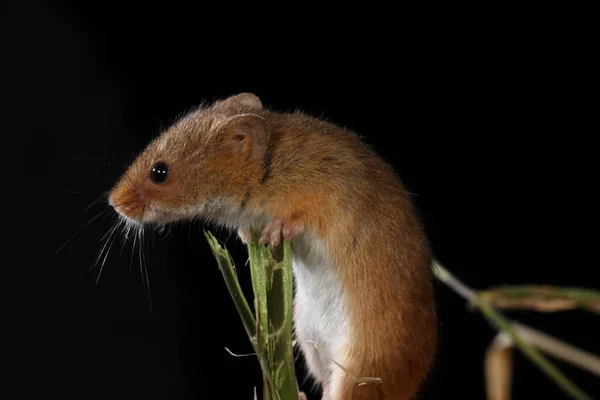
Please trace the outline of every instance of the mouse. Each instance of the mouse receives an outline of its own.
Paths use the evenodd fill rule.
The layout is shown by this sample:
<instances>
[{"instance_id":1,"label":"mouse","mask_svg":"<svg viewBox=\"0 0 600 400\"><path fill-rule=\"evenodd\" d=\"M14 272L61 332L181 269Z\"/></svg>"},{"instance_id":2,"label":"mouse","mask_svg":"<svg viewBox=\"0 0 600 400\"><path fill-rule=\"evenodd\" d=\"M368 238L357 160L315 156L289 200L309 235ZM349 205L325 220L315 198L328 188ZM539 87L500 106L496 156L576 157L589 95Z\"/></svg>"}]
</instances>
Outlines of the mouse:
<instances>
[{"instance_id":1,"label":"mouse","mask_svg":"<svg viewBox=\"0 0 600 400\"><path fill-rule=\"evenodd\" d=\"M283 239L291 241L294 288L293 319L294 338L309 377L320 387L323 400L405 400L417 397L434 363L438 335L432 267L432 249L416 206L394 167L365 142L358 133L337 123L299 111L280 111L268 106L254 93L242 92L201 104L178 118L144 147L109 191L108 202L125 223L138 226L151 225L163 226L180 221L198 221L227 229L247 245L252 238L249 232L257 232L260 244L278 246Z\"/></svg>"}]
</instances>

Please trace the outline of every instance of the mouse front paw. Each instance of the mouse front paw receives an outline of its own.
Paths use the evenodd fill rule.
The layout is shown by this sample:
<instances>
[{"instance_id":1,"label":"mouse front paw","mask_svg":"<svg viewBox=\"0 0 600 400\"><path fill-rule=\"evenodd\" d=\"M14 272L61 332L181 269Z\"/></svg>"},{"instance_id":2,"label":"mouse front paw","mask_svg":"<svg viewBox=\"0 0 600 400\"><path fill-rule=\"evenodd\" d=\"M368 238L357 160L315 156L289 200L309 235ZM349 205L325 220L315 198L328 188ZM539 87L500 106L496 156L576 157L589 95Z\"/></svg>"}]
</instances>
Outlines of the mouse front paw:
<instances>
[{"instance_id":1,"label":"mouse front paw","mask_svg":"<svg viewBox=\"0 0 600 400\"><path fill-rule=\"evenodd\" d=\"M244 245L250 244L252 240L251 235L249 230L244 228L239 228L237 232L238 234L238 236Z\"/></svg>"},{"instance_id":2,"label":"mouse front paw","mask_svg":"<svg viewBox=\"0 0 600 400\"><path fill-rule=\"evenodd\" d=\"M262 232L261 237L259 241L261 244L265 244L269 243L273 246L277 246L280 242L282 237L285 239L292 239L299 234L301 230L300 226L292 223L288 220L283 219L275 218L268 224Z\"/></svg>"}]
</instances>

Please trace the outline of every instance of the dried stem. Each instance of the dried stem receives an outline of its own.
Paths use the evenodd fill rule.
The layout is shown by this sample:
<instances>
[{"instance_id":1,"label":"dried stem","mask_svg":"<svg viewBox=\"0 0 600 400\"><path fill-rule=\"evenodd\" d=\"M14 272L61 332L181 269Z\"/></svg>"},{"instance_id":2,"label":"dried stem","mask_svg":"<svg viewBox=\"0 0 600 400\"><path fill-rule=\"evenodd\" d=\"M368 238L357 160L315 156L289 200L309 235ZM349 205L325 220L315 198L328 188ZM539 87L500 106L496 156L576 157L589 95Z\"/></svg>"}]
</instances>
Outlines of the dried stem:
<instances>
[{"instance_id":1,"label":"dried stem","mask_svg":"<svg viewBox=\"0 0 600 400\"><path fill-rule=\"evenodd\" d=\"M570 380L535 348L524 340L517 332L514 325L507 320L485 301L478 296L475 291L471 289L455 277L436 260L433 262L433 270L437 278L467 300L479 308L484 315L493 324L498 328L510 335L516 346L520 349L523 354L533 362L557 384L563 390L577 400L588 400L593 398L584 392Z\"/></svg>"},{"instance_id":2,"label":"dried stem","mask_svg":"<svg viewBox=\"0 0 600 400\"><path fill-rule=\"evenodd\" d=\"M561 287L546 285L506 285L504 286L496 287L485 290L479 291L479 296L495 307L500 308L525 309L532 309L539 312L554 312L581 308L593 313L600 314L600 291L592 289L583 288Z\"/></svg>"}]
</instances>

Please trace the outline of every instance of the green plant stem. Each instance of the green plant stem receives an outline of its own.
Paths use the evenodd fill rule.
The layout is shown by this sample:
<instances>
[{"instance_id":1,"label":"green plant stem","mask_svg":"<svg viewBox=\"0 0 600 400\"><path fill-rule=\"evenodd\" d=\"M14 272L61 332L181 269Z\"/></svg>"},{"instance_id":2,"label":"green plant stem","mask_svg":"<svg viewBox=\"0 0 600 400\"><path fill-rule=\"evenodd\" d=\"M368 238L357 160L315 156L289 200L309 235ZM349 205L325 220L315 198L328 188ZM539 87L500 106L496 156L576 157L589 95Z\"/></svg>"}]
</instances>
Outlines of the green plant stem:
<instances>
[{"instance_id":1,"label":"green plant stem","mask_svg":"<svg viewBox=\"0 0 600 400\"><path fill-rule=\"evenodd\" d=\"M292 303L293 299L292 292L293 286L291 267L291 244L288 240L281 246L271 249L271 258L274 262L270 271L269 285L267 289L268 311L270 321L272 348L272 358L276 383L281 399L298 399L298 388L294 370L292 338Z\"/></svg>"},{"instance_id":2,"label":"green plant stem","mask_svg":"<svg viewBox=\"0 0 600 400\"><path fill-rule=\"evenodd\" d=\"M270 386L273 381L267 361L257 339L257 332L256 321L241 288L232 262L228 252L220 245L215 237L209 232L205 232L205 236L207 240L224 278L226 285L235 305L259 362L266 382L269 384L264 387ZM270 397L264 396L265 400Z\"/></svg>"},{"instance_id":3,"label":"green plant stem","mask_svg":"<svg viewBox=\"0 0 600 400\"><path fill-rule=\"evenodd\" d=\"M250 262L250 268L252 284L254 295L254 308L256 316L256 340L259 353L263 359L267 369L272 372L272 361L269 349L269 319L267 289L267 283L270 275L267 255L265 253L265 246L258 246L259 235L255 232L251 232L251 242L247 246ZM273 379L263 379L268 383L263 388L263 399L270 399L277 400L276 385ZM263 370L264 375L267 372Z\"/></svg>"},{"instance_id":4,"label":"green plant stem","mask_svg":"<svg viewBox=\"0 0 600 400\"><path fill-rule=\"evenodd\" d=\"M208 231L204 233L216 258L228 289L258 358L263 372L263 400L298 400L299 389L295 374L292 339L293 301L292 252L291 242L284 240L275 248L258 244L258 235L253 233L251 243L247 245L250 261L251 277L254 294L255 316L252 312L243 294L229 254Z\"/></svg>"},{"instance_id":5,"label":"green plant stem","mask_svg":"<svg viewBox=\"0 0 600 400\"><path fill-rule=\"evenodd\" d=\"M225 283L232 298L235 306L240 316L247 334L251 338L255 337L256 333L256 322L253 314L239 284L235 270L228 254L218 243L215 237L205 231L205 235L209 243L214 256L216 259L220 270L224 278Z\"/></svg>"},{"instance_id":6,"label":"green plant stem","mask_svg":"<svg viewBox=\"0 0 600 400\"><path fill-rule=\"evenodd\" d=\"M438 279L472 303L476 305L482 312L495 326L509 334L512 338L516 346L560 387L575 399L580 400L592 400L592 398L580 389L538 351L533 347L521 339L516 333L509 322L499 313L494 310L490 305L479 297L476 293L461 282L435 260L433 268L435 274Z\"/></svg>"}]
</instances>

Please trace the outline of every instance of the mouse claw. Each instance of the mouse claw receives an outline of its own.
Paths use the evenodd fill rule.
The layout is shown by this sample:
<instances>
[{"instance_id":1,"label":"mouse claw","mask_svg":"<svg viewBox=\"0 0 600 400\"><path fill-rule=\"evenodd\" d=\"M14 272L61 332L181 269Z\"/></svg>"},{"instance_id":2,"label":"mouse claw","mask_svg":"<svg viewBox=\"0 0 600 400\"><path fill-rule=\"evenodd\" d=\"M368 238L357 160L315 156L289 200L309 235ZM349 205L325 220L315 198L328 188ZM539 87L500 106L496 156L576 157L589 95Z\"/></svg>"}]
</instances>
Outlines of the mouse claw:
<instances>
[{"instance_id":1,"label":"mouse claw","mask_svg":"<svg viewBox=\"0 0 600 400\"><path fill-rule=\"evenodd\" d=\"M243 244L247 245L247 244L251 243L251 235L248 229L240 228L239 228L237 234L238 232L238 237L239 237Z\"/></svg>"},{"instance_id":2,"label":"mouse claw","mask_svg":"<svg viewBox=\"0 0 600 400\"><path fill-rule=\"evenodd\" d=\"M265 244L270 243L274 246L277 246L280 242L283 223L280 219L273 219L267 226L263 231L261 237L259 241L260 244Z\"/></svg>"},{"instance_id":3,"label":"mouse claw","mask_svg":"<svg viewBox=\"0 0 600 400\"><path fill-rule=\"evenodd\" d=\"M260 244L265 244L269 243L273 246L277 246L280 242L282 237L285 239L291 239L298 235L300 230L298 228L288 221L276 218L271 221L263 231L261 237L259 241Z\"/></svg>"}]
</instances>

